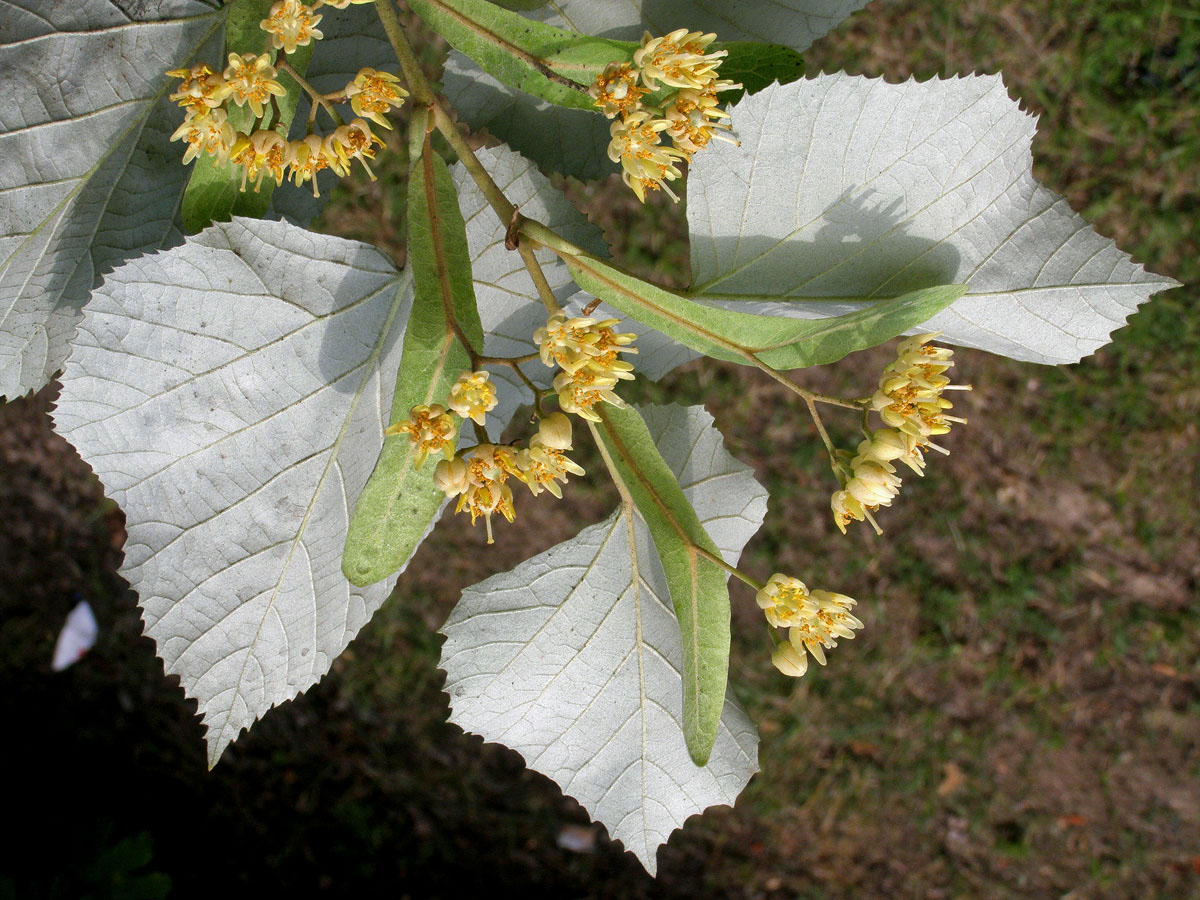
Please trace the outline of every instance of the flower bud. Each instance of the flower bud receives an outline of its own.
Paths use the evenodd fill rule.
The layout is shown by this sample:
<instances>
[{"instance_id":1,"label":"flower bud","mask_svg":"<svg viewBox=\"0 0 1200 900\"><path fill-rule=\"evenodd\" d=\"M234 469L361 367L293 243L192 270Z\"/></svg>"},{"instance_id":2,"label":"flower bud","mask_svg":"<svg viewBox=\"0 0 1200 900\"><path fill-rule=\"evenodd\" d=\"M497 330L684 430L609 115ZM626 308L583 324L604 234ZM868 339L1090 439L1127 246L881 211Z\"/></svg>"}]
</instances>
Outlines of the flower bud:
<instances>
[{"instance_id":1,"label":"flower bud","mask_svg":"<svg viewBox=\"0 0 1200 900\"><path fill-rule=\"evenodd\" d=\"M561 412L557 412L543 418L540 423L538 432L532 440L531 444L538 444L551 449L564 451L572 449L572 428L569 418Z\"/></svg>"},{"instance_id":2,"label":"flower bud","mask_svg":"<svg viewBox=\"0 0 1200 900\"><path fill-rule=\"evenodd\" d=\"M800 652L789 642L779 644L772 653L771 660L774 666L783 674L790 677L800 677L806 673L808 663L806 654Z\"/></svg>"},{"instance_id":3,"label":"flower bud","mask_svg":"<svg viewBox=\"0 0 1200 900\"><path fill-rule=\"evenodd\" d=\"M433 479L434 485L448 497L453 497L464 493L469 486L467 465L462 459L440 460L434 470Z\"/></svg>"}]
</instances>

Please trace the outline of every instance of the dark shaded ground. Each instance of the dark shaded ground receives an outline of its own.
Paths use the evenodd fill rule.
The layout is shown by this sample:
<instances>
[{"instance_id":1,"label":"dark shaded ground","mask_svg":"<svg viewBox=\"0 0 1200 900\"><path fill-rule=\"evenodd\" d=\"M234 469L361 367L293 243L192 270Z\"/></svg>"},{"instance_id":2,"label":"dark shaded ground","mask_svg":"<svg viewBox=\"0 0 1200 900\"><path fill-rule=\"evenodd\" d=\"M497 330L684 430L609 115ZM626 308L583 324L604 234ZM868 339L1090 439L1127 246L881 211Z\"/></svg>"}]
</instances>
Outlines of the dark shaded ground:
<instances>
[{"instance_id":1,"label":"dark shaded ground","mask_svg":"<svg viewBox=\"0 0 1200 900\"><path fill-rule=\"evenodd\" d=\"M211 896L243 887L307 895L627 897L1200 898L1200 530L1197 526L1200 323L1191 286L1156 298L1102 353L1078 366L1048 370L963 351L957 372L977 389L963 404L972 422L947 438L951 450L883 516L886 541L860 530L843 539L828 520L829 476L802 408L774 385L733 367L689 368L646 397L706 403L737 454L772 491L771 510L744 563L760 575L783 569L860 598L867 629L800 682L782 680L768 664L753 598L735 583L734 685L762 732L762 770L737 805L694 820L663 849L656 882L543 777L525 771L516 755L446 725L435 633L463 586L509 566L606 514L613 498L604 487L575 490L569 503L529 502L486 554L482 534L456 519L439 525L387 604L316 689L269 714L207 773L199 723L142 636L134 601L114 572L123 538L121 519L74 453L47 428L49 392L0 408L0 628L0 711L13 838L0 844L0 897L162 896L169 875L172 897ZM1200 22L1178 3L962 3L953 9L909 0L876 5L813 50L811 65L890 76L1004 68L1010 91L1042 114L1037 172L1150 267L1192 284L1199 282L1200 78L1194 65ZM600 188L573 187L638 264L680 257L679 226L668 218L648 229ZM79 594L94 603L102 632L94 653L62 675L48 671L55 634ZM805 379L811 386L854 393L889 356L885 349ZM854 422L831 418L830 430L848 442ZM568 836L593 846L586 854L558 846Z\"/></svg>"}]
</instances>

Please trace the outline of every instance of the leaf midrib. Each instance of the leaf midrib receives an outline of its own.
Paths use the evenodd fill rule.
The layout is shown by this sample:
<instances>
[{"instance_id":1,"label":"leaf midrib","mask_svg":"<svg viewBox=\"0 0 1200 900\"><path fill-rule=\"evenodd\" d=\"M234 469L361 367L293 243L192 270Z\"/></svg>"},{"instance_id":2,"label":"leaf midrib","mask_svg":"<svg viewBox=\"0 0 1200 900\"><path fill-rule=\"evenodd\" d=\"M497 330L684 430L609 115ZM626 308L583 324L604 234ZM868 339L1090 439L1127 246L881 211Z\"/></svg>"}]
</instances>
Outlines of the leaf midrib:
<instances>
[{"instance_id":1,"label":"leaf midrib","mask_svg":"<svg viewBox=\"0 0 1200 900\"><path fill-rule=\"evenodd\" d=\"M246 645L241 668L233 689L235 698L241 697L241 690L249 660L259 640L268 617L275 608L275 601L298 546L302 543L306 528L329 475L337 463L339 452L364 391L375 369L396 317L402 304L402 292L398 286L387 316L379 332L379 336L364 366L365 372L346 413L340 430L329 450L329 458L313 491L279 574L253 639ZM212 748L220 745L232 718L234 703L230 702L215 742L210 744L209 768L213 767L218 760L212 756Z\"/></svg>"}]
</instances>

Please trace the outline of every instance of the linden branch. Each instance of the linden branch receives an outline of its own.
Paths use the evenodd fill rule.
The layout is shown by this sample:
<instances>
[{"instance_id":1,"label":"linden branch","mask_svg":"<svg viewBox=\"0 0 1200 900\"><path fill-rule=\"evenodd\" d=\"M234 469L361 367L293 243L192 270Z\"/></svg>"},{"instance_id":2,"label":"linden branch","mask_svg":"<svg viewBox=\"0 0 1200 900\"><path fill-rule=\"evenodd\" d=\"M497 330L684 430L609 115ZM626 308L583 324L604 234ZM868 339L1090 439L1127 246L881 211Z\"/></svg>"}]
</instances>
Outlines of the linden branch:
<instances>
[{"instance_id":1,"label":"linden branch","mask_svg":"<svg viewBox=\"0 0 1200 900\"><path fill-rule=\"evenodd\" d=\"M399 62L415 104L425 107L430 111L435 126L447 141L501 221L515 234L518 223L524 220L487 171L446 110L439 101L421 68L420 62L406 36L392 0L375 0L375 7ZM534 283L543 304L550 313L559 311L560 307L531 248L523 246L518 240L516 247Z\"/></svg>"}]
</instances>

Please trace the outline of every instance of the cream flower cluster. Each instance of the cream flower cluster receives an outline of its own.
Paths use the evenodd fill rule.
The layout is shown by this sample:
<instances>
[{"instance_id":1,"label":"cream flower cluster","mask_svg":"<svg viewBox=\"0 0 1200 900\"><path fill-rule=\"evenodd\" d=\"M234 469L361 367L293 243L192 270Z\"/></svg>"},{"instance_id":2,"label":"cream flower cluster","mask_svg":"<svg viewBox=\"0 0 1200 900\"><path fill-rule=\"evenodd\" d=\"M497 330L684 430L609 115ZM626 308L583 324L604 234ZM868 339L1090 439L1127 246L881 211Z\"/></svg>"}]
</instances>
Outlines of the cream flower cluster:
<instances>
[{"instance_id":1,"label":"cream flower cluster","mask_svg":"<svg viewBox=\"0 0 1200 900\"><path fill-rule=\"evenodd\" d=\"M953 364L953 350L930 344L937 332L910 337L899 345L896 359L884 371L869 405L887 426L872 432L860 443L854 456L842 450L843 458L836 470L843 487L832 495L831 506L836 524L844 534L850 521L868 520L877 532L881 530L871 514L881 506L890 506L902 486L894 463L902 463L918 475L924 475L924 450L930 448L944 453L949 452L932 442L932 437L947 433L951 422L964 424L966 420L947 414L952 405L942 394L948 390L970 390L969 386L952 385L945 373Z\"/></svg>"},{"instance_id":2,"label":"cream flower cluster","mask_svg":"<svg viewBox=\"0 0 1200 900\"><path fill-rule=\"evenodd\" d=\"M185 110L185 120L171 137L187 144L183 159L185 165L203 153L242 169L241 188L244 192L252 181L256 193L269 175L278 187L286 177L298 186L311 181L314 195L319 194L315 174L328 168L341 177L347 175L353 160L358 160L373 180L368 162L383 143L372 131L370 122L391 129L385 113L400 106L408 94L393 75L368 68L361 69L345 89L322 98L327 102L348 102L356 117L324 137L311 133L299 140L288 140L278 123L268 128L269 119L278 115L275 99L288 93L278 80L279 73L270 53L229 54L227 67L219 73L204 63L166 73L182 81L170 98ZM324 36L317 26L323 17L314 11L322 6L340 9L358 0L318 0L310 5L296 0L278 0L260 24L278 53L290 54ZM253 117L252 127L245 131L236 130L229 117L230 105L247 108Z\"/></svg>"},{"instance_id":3,"label":"cream flower cluster","mask_svg":"<svg viewBox=\"0 0 1200 900\"><path fill-rule=\"evenodd\" d=\"M409 418L385 428L384 434L388 436L407 434L414 447L414 464L419 470L430 454L442 454L448 459L453 457L455 439L461 424L454 418L470 419L480 425L484 424L486 413L495 407L498 401L496 389L486 371L463 372L451 387L447 404L416 405L410 409Z\"/></svg>"},{"instance_id":4,"label":"cream flower cluster","mask_svg":"<svg viewBox=\"0 0 1200 900\"><path fill-rule=\"evenodd\" d=\"M596 422L601 421L594 408L599 402L607 402L620 407L625 404L613 390L619 380L632 380L633 365L619 358L620 353L638 353L631 345L637 336L632 333L617 333L613 327L620 319L597 320L589 317L569 317L559 311L549 317L545 327L538 329L533 336L543 363L552 368L556 366L563 370L554 378L553 384L562 410Z\"/></svg>"},{"instance_id":5,"label":"cream flower cluster","mask_svg":"<svg viewBox=\"0 0 1200 900\"><path fill-rule=\"evenodd\" d=\"M571 423L564 413L555 413L541 419L539 429L526 446L482 443L455 453L455 440L464 420L469 419L481 427L498 401L496 388L486 371L470 371L462 373L450 388L446 403L413 406L407 418L384 429L387 436L407 435L413 448L415 468L420 469L430 455L442 455L434 471L432 483L449 498L458 498L456 512L468 511L473 525L481 516L485 519L488 543L493 543L491 516L497 512L512 523L515 514L510 479L524 483L535 496L547 490L560 499L562 494L559 482L566 483L568 474L582 475L585 471L565 455L572 448Z\"/></svg>"},{"instance_id":6,"label":"cream flower cluster","mask_svg":"<svg viewBox=\"0 0 1200 900\"><path fill-rule=\"evenodd\" d=\"M567 474L582 475L584 470L565 455L572 448L571 427L568 417L561 413L554 413L542 419L538 431L530 440L528 446L479 444L437 464L433 477L434 485L449 498L458 498L455 512L469 511L473 525L481 515L485 520L488 544L493 543L491 516L498 511L510 524L516 516L510 479L524 483L535 497L545 489L560 499L562 495L559 481L566 484Z\"/></svg>"},{"instance_id":7,"label":"cream flower cluster","mask_svg":"<svg viewBox=\"0 0 1200 900\"><path fill-rule=\"evenodd\" d=\"M610 128L609 158L621 164L623 179L643 203L647 191L662 190L679 202L668 183L681 177L679 166L716 137L736 143L735 139L717 132L731 130L728 113L719 106L718 92L741 88L740 84L716 77L717 69L728 51L707 52L716 35L679 29L657 39L646 32L632 62L611 62L588 89L594 104L606 117L616 119ZM663 95L660 103L650 103L651 95ZM673 146L663 146L663 135L671 138Z\"/></svg>"},{"instance_id":8,"label":"cream flower cluster","mask_svg":"<svg viewBox=\"0 0 1200 900\"><path fill-rule=\"evenodd\" d=\"M787 628L788 640L778 644L772 654L772 662L782 673L794 677L802 676L807 670L809 654L821 665L826 665L825 650L834 648L838 638L853 639L855 630L863 628L863 623L851 612L857 601L842 594L819 590L810 591L804 583L796 578L777 573L756 594L756 600L772 628Z\"/></svg>"}]
</instances>

